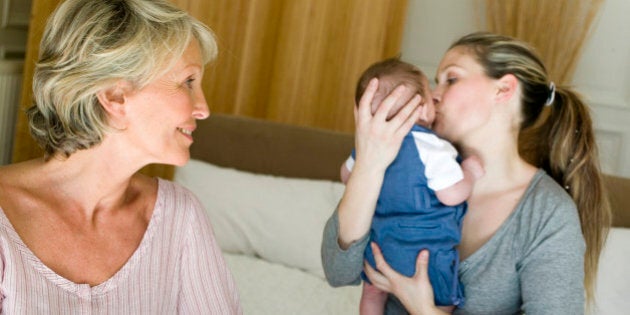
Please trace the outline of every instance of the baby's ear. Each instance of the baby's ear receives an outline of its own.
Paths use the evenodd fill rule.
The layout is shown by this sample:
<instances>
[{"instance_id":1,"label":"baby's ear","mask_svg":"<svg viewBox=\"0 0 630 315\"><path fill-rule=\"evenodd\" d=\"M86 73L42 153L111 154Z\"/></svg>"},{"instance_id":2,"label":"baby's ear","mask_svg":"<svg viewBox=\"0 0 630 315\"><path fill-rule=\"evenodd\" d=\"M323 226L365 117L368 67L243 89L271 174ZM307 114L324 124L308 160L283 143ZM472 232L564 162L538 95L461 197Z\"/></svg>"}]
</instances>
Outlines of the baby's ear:
<instances>
[{"instance_id":1,"label":"baby's ear","mask_svg":"<svg viewBox=\"0 0 630 315\"><path fill-rule=\"evenodd\" d=\"M518 79L512 74L507 74L500 78L496 81L497 85L497 92L495 98L496 102L505 102L509 100L514 94L517 88L518 84Z\"/></svg>"},{"instance_id":2,"label":"baby's ear","mask_svg":"<svg viewBox=\"0 0 630 315\"><path fill-rule=\"evenodd\" d=\"M120 122L124 120L126 113L126 101L128 94L133 91L132 84L124 80L120 80L110 86L99 91L96 95L99 102L107 114L110 122L114 126L121 126Z\"/></svg>"}]
</instances>

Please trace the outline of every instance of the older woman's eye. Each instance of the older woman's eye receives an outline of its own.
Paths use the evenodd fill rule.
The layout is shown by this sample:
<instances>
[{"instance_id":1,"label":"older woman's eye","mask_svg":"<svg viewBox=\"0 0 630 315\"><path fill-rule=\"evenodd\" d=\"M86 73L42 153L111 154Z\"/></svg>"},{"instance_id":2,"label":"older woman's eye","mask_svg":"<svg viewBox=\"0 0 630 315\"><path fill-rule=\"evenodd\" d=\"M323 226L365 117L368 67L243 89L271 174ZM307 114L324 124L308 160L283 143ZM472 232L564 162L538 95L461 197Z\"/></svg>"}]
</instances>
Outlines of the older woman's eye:
<instances>
[{"instance_id":1,"label":"older woman's eye","mask_svg":"<svg viewBox=\"0 0 630 315\"><path fill-rule=\"evenodd\" d=\"M457 78L453 77L450 77L449 79L448 77L446 81L448 85L451 85L457 82Z\"/></svg>"},{"instance_id":2,"label":"older woman's eye","mask_svg":"<svg viewBox=\"0 0 630 315\"><path fill-rule=\"evenodd\" d=\"M193 82L196 80L193 78L188 78L185 82L185 83L188 88L192 88Z\"/></svg>"}]
</instances>

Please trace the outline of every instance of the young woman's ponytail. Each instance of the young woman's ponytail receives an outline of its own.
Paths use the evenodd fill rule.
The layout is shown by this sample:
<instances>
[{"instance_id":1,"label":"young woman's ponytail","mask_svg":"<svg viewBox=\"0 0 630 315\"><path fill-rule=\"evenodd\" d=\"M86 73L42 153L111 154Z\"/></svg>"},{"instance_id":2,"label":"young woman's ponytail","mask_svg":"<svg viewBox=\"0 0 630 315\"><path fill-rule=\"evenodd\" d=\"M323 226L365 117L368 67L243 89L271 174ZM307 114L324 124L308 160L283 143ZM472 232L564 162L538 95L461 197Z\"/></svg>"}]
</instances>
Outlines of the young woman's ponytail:
<instances>
[{"instance_id":1,"label":"young woman's ponytail","mask_svg":"<svg viewBox=\"0 0 630 315\"><path fill-rule=\"evenodd\" d=\"M543 167L557 182L563 186L572 197L577 206L580 218L582 230L587 246L585 257L585 285L587 299L592 300L600 252L603 248L611 221L611 211L602 176L600 171L596 144L590 116L588 108L577 94L568 88L558 87L555 92L555 101L548 106L548 114L544 123L547 127L541 129L548 131L546 137L547 149L538 153L545 157Z\"/></svg>"}]
</instances>

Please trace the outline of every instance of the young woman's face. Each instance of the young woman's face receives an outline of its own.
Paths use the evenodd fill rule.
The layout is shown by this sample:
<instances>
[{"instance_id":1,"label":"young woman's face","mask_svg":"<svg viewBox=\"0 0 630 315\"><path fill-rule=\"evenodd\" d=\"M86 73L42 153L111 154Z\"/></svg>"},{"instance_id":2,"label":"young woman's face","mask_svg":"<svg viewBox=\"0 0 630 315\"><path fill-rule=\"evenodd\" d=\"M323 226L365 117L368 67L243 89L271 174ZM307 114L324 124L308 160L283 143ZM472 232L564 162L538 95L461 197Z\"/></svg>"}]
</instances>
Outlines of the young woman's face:
<instances>
[{"instance_id":1,"label":"young woman's face","mask_svg":"<svg viewBox=\"0 0 630 315\"><path fill-rule=\"evenodd\" d=\"M127 100L129 105L129 124L128 128L131 133L132 143L145 154L148 153L149 163L156 163L184 165L190 158L189 148L193 141L192 132L196 129L196 119L206 119L209 115L209 110L201 86L201 81L203 73L203 64L200 49L197 41L193 40L184 53L170 71L155 80L142 89L131 94Z\"/></svg>"},{"instance_id":2,"label":"young woman's face","mask_svg":"<svg viewBox=\"0 0 630 315\"><path fill-rule=\"evenodd\" d=\"M493 99L494 87L493 80L486 76L482 67L465 47L455 47L447 52L441 61L436 76L436 86L433 92L433 96L436 108L436 118L433 129L440 135L453 142L458 143L465 141L466 137L474 134L482 128L490 118L491 107Z\"/></svg>"}]
</instances>

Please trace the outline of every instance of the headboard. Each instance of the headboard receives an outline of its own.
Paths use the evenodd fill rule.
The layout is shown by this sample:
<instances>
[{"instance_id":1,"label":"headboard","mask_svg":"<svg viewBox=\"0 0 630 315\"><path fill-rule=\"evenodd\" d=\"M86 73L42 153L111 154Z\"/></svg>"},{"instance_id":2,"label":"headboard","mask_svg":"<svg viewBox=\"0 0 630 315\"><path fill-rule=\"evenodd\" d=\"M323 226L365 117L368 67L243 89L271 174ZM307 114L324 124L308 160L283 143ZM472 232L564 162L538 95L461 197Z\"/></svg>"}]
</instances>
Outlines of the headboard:
<instances>
[{"instance_id":1,"label":"headboard","mask_svg":"<svg viewBox=\"0 0 630 315\"><path fill-rule=\"evenodd\" d=\"M217 114L212 114L207 120L198 122L198 127L194 134L195 140L191 148L191 158L207 161L219 166L230 167L250 172L290 177L333 180L339 182L339 173L340 167L350 153L354 143L353 135L313 128L290 125L246 117Z\"/></svg>"},{"instance_id":2,"label":"headboard","mask_svg":"<svg viewBox=\"0 0 630 315\"><path fill-rule=\"evenodd\" d=\"M630 178L624 178L612 176L605 176L605 180L607 187L613 211L613 226L622 227L630 227Z\"/></svg>"},{"instance_id":3,"label":"headboard","mask_svg":"<svg viewBox=\"0 0 630 315\"><path fill-rule=\"evenodd\" d=\"M191 148L191 158L209 162L219 166L234 168L255 173L270 174L280 176L332 180L339 181L339 168L348 156L354 144L353 135L314 128L297 126L251 118L213 113L207 120L198 122L198 127L194 134L195 141ZM613 226L630 227L630 179L610 176L606 176L605 180L608 188L613 209Z\"/></svg>"}]
</instances>

